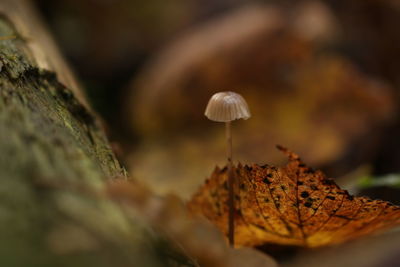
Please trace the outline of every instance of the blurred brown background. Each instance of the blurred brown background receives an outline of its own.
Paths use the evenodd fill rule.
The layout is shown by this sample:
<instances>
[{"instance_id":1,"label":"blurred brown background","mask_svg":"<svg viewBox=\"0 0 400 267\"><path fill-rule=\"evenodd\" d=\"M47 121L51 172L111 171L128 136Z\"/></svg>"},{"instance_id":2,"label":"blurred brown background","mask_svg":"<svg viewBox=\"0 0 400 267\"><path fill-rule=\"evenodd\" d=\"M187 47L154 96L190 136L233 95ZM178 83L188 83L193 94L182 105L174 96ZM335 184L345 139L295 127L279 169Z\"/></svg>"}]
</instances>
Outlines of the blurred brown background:
<instances>
[{"instance_id":1,"label":"blurred brown background","mask_svg":"<svg viewBox=\"0 0 400 267\"><path fill-rule=\"evenodd\" d=\"M400 80L400 3L395 0L256 1L234 0L57 0L36 0L37 5L55 38L80 78L95 109L103 116L112 142L118 155L134 177L144 181L160 192L175 191L186 199L213 169L216 164L224 164L225 147L223 125L209 121L202 115L209 97L215 92L230 90L241 93L248 101L253 115L251 119L234 123L234 157L235 161L280 164L286 160L274 149L275 144L284 145L301 155L307 163L347 182L365 175L376 176L400 172L400 123L398 115ZM368 194L397 202L397 188L369 191Z\"/></svg>"}]
</instances>

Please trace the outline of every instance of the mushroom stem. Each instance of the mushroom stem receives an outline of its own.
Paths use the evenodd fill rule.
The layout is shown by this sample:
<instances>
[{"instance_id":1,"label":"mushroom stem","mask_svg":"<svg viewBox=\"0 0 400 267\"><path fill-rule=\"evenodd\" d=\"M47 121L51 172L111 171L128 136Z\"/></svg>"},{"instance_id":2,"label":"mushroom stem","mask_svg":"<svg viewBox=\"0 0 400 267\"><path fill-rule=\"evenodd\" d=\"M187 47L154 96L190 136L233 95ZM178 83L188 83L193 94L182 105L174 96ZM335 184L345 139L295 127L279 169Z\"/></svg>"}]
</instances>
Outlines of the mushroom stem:
<instances>
[{"instance_id":1,"label":"mushroom stem","mask_svg":"<svg viewBox=\"0 0 400 267\"><path fill-rule=\"evenodd\" d=\"M230 121L225 123L226 127L227 152L228 168L228 205L229 209L228 228L228 236L229 242L231 247L234 247L234 192L234 176L232 160L232 140L231 127L231 123Z\"/></svg>"}]
</instances>

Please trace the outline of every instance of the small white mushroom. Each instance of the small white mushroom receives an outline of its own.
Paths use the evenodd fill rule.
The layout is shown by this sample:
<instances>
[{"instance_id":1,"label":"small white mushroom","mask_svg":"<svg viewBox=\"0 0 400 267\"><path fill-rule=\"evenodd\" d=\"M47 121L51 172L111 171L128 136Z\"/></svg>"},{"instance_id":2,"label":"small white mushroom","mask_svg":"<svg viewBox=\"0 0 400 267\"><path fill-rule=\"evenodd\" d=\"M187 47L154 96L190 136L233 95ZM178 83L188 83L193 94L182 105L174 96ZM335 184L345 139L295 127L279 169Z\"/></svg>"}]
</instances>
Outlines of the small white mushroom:
<instances>
[{"instance_id":1,"label":"small white mushroom","mask_svg":"<svg viewBox=\"0 0 400 267\"><path fill-rule=\"evenodd\" d=\"M243 97L239 94L234 92L220 92L213 95L209 101L205 112L205 116L209 119L213 121L222 122L228 122L239 119L247 119L251 117L251 115L247 104Z\"/></svg>"},{"instance_id":2,"label":"small white mushroom","mask_svg":"<svg viewBox=\"0 0 400 267\"><path fill-rule=\"evenodd\" d=\"M213 95L209 101L205 112L205 116L212 121L225 122L226 128L227 151L228 169L228 189L229 193L228 202L229 209L228 228L228 236L230 245L234 247L234 175L232 161L232 145L231 122L238 119L248 119L251 115L247 104L245 100L241 95L234 92L220 92Z\"/></svg>"}]
</instances>

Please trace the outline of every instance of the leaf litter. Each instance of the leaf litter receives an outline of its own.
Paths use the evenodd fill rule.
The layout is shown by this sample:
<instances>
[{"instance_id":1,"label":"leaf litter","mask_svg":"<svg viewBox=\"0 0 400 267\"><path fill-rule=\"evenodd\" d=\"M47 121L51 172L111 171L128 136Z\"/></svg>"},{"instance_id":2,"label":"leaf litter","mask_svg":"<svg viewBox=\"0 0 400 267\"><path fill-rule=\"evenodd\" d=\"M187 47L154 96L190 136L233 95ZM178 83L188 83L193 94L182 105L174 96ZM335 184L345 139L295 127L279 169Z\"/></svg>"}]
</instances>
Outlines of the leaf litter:
<instances>
[{"instance_id":1,"label":"leaf litter","mask_svg":"<svg viewBox=\"0 0 400 267\"><path fill-rule=\"evenodd\" d=\"M251 166L238 164L235 169L235 245L239 247L244 246L254 247L268 244L272 244L313 248L341 243L384 230L398 225L400 221L400 208L388 202L380 200L373 200L367 197L355 197L339 187L332 178L328 178L320 171L315 171L302 162L298 155L278 145L278 149L285 153L289 160L288 165L278 168L273 166L252 164ZM203 216L213 223L226 235L228 231L227 180L227 168L222 169L216 168L211 176L188 203L188 209L193 214Z\"/></svg>"}]
</instances>

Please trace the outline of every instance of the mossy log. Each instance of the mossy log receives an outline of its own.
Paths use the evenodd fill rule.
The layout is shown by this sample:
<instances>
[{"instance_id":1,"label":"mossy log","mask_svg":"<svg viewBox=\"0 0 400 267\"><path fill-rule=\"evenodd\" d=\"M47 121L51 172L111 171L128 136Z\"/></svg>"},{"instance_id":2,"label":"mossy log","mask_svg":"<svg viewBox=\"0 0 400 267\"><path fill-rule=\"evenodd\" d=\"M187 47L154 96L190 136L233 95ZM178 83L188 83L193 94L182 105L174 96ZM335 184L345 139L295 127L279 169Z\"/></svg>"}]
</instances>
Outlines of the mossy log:
<instances>
[{"instance_id":1,"label":"mossy log","mask_svg":"<svg viewBox=\"0 0 400 267\"><path fill-rule=\"evenodd\" d=\"M104 134L66 64L59 55L54 45L35 14L29 2L20 0L3 0L0 4L0 184L0 266L14 267L50 266L169 266L172 257L166 255L165 239L161 238L138 217L138 221L128 217L119 206L107 198L98 197L82 190L71 190L71 185L80 185L92 192L102 192L109 179L127 179L127 175L115 157Z\"/></svg>"}]
</instances>

